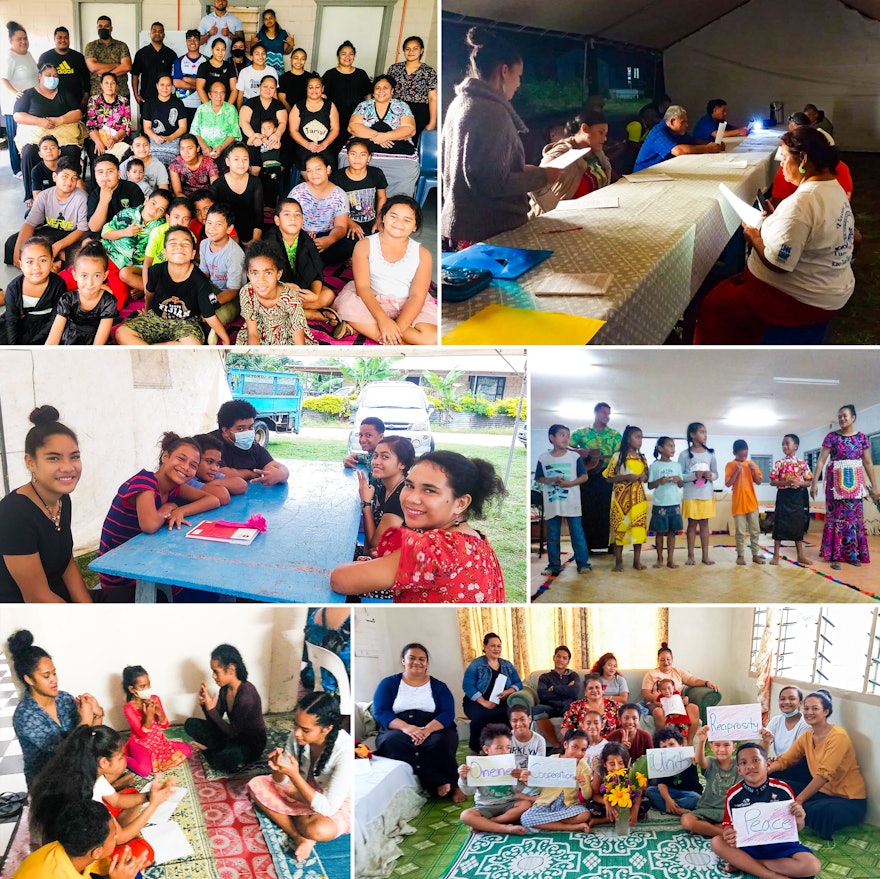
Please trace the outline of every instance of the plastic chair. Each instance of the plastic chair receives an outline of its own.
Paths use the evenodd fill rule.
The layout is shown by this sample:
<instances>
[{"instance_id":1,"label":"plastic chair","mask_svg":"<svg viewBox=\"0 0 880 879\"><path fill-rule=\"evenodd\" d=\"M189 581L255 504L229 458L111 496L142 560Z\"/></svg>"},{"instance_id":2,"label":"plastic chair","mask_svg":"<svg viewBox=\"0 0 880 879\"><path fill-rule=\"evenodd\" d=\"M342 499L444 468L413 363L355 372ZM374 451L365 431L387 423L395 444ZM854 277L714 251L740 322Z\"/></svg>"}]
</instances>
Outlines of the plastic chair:
<instances>
[{"instance_id":1,"label":"plastic chair","mask_svg":"<svg viewBox=\"0 0 880 879\"><path fill-rule=\"evenodd\" d=\"M341 714L349 716L352 712L352 703L350 685L348 673L342 660L334 653L319 646L306 641L305 646L309 660L313 667L315 683L314 687L316 691L323 691L320 670L325 669L337 680Z\"/></svg>"},{"instance_id":2,"label":"plastic chair","mask_svg":"<svg viewBox=\"0 0 880 879\"><path fill-rule=\"evenodd\" d=\"M418 149L418 155L420 167L420 173L415 192L415 199L422 207L431 189L436 189L438 184L437 176L438 160L438 130L426 130L421 133Z\"/></svg>"}]
</instances>

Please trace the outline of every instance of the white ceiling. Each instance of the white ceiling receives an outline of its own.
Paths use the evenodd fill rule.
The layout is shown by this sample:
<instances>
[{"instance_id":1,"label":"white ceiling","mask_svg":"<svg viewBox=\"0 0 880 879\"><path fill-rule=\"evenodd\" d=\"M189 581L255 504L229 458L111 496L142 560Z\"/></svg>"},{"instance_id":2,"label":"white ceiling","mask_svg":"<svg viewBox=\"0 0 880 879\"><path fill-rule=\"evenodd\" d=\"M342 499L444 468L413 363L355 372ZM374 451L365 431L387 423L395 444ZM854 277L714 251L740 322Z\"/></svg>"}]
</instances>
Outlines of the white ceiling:
<instances>
[{"instance_id":1,"label":"white ceiling","mask_svg":"<svg viewBox=\"0 0 880 879\"><path fill-rule=\"evenodd\" d=\"M741 6L750 0L620 0L579 0L575 2L537 3L532 0L443 0L443 10L468 16L569 33L577 33L653 49L663 49ZM880 19L880 0L841 0L841 5L847 6L875 19ZM797 3L790 0L778 0L781 17L797 14Z\"/></svg>"},{"instance_id":2,"label":"white ceiling","mask_svg":"<svg viewBox=\"0 0 880 879\"><path fill-rule=\"evenodd\" d=\"M689 421L705 422L711 434L738 434L779 437L780 430L801 433L835 423L837 410L844 403L854 403L858 411L880 403L880 357L876 349L729 349L675 348L633 350L610 347L590 349L531 348L529 362L531 384L529 418L532 430L543 429L556 421L574 428L592 424L594 404L604 400L612 406L612 425L621 431L626 423L639 425L646 434L682 436ZM752 406L771 411L777 418L757 425L727 418L733 407ZM839 386L818 386L775 383L773 377L839 379Z\"/></svg>"}]
</instances>

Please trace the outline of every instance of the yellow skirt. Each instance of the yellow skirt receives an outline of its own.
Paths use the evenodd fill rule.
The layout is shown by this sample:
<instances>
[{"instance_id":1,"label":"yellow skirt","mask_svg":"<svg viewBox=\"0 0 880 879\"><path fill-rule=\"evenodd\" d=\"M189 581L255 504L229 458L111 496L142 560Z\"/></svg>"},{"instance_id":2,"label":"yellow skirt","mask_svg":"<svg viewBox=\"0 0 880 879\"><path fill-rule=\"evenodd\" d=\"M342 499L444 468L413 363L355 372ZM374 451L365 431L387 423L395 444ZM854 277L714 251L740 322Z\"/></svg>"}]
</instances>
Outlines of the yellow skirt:
<instances>
[{"instance_id":1,"label":"yellow skirt","mask_svg":"<svg viewBox=\"0 0 880 879\"><path fill-rule=\"evenodd\" d=\"M694 520L711 519L715 514L715 501L712 497L711 499L684 499L682 503L682 516L686 519Z\"/></svg>"}]
</instances>

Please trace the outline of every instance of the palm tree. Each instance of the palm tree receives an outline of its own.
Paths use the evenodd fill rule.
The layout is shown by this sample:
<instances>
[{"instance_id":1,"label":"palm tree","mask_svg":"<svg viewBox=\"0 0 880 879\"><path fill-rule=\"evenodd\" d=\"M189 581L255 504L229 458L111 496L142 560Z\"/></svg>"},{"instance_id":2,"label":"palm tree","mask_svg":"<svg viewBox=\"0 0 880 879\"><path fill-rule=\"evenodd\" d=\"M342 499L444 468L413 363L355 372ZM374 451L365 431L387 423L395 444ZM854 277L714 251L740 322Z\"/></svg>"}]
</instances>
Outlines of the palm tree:
<instances>
[{"instance_id":1,"label":"palm tree","mask_svg":"<svg viewBox=\"0 0 880 879\"><path fill-rule=\"evenodd\" d=\"M348 379L354 383L354 394L358 393L370 382L387 380L393 378L401 378L400 372L393 368L392 364L402 359L403 355L392 358L369 357L361 358L335 358L330 364L337 369Z\"/></svg>"},{"instance_id":2,"label":"palm tree","mask_svg":"<svg viewBox=\"0 0 880 879\"><path fill-rule=\"evenodd\" d=\"M435 391L435 395L440 399L442 408L440 414L440 421L447 423L452 422L452 413L457 399L460 395L456 390L456 384L466 371L457 368L448 372L444 377L427 370L423 370L422 375L423 380Z\"/></svg>"}]
</instances>

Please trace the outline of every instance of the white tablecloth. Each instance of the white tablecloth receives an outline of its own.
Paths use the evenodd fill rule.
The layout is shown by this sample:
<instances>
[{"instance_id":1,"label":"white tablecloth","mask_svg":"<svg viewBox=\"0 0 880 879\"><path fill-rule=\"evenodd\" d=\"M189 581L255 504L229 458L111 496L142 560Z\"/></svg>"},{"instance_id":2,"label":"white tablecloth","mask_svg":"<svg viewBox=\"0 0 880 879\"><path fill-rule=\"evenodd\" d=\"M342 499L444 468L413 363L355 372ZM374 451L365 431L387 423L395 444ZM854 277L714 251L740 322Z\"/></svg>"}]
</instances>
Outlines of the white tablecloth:
<instances>
[{"instance_id":1,"label":"white tablecloth","mask_svg":"<svg viewBox=\"0 0 880 879\"><path fill-rule=\"evenodd\" d=\"M617 196L619 208L557 210L536 219L517 229L491 238L489 244L555 251L551 258L515 281L495 284L464 303L443 303L442 316L444 333L492 303L583 316L607 321L593 340L598 344L662 344L741 222L717 187L722 182L747 202L752 203L759 188L769 188L777 166L774 159L782 131L762 131L743 138L728 138L726 153L677 156L642 173L664 172L675 179L640 184L623 179L587 197L587 201ZM536 296L535 291L551 273L606 273L613 276L604 294ZM533 344L555 344L552 338L535 338ZM731 167L731 161L746 160L746 168Z\"/></svg>"}]
</instances>

